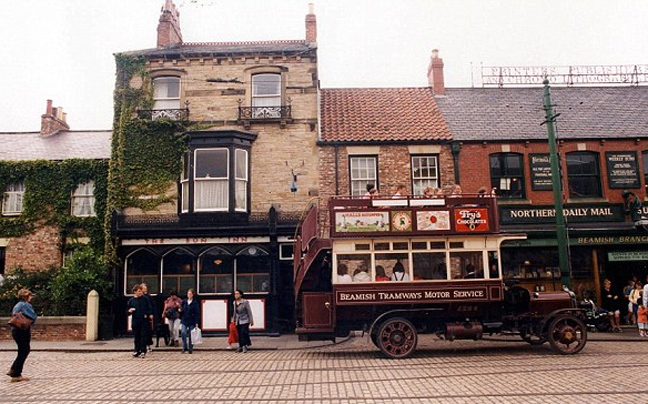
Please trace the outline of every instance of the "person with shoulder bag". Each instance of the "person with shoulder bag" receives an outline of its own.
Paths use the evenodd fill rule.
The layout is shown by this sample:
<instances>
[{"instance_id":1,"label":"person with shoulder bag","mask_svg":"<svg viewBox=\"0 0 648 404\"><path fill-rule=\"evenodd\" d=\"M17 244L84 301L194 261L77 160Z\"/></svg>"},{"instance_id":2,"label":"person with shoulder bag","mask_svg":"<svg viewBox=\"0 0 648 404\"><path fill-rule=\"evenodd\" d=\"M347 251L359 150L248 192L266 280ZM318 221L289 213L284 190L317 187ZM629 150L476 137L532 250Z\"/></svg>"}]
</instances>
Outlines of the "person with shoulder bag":
<instances>
[{"instance_id":1,"label":"person with shoulder bag","mask_svg":"<svg viewBox=\"0 0 648 404\"><path fill-rule=\"evenodd\" d=\"M179 346L180 315L182 304L182 300L177 295L175 291L171 291L169 297L165 301L162 316L162 321L167 320L171 338L171 340L174 346Z\"/></svg>"},{"instance_id":2,"label":"person with shoulder bag","mask_svg":"<svg viewBox=\"0 0 648 404\"><path fill-rule=\"evenodd\" d=\"M251 308L249 302L243 298L244 294L241 290L237 289L234 294L234 314L232 321L236 325L239 341L239 347L236 352L247 352L251 343L249 331L249 327L253 325L253 317Z\"/></svg>"},{"instance_id":3,"label":"person with shoulder bag","mask_svg":"<svg viewBox=\"0 0 648 404\"><path fill-rule=\"evenodd\" d=\"M30 352L31 326L37 319L37 315L30 303L33 297L32 292L26 289L20 289L18 296L19 301L12 309L11 333L13 338L17 345L18 350L16 358L12 365L10 371L6 374L11 377L11 382L29 381L29 378L22 376L24 364ZM24 326L20 323L24 322ZM29 321L24 321L25 318Z\"/></svg>"}]
</instances>

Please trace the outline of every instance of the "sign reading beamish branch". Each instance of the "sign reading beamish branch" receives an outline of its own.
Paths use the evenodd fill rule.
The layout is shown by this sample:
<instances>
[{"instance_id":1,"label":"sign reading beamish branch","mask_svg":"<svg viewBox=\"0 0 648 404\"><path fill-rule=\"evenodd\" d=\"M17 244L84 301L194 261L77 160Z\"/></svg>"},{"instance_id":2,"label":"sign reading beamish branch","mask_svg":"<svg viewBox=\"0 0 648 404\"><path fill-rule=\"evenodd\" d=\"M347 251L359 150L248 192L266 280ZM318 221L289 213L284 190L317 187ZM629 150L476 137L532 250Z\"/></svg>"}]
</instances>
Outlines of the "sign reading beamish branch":
<instances>
[{"instance_id":1,"label":"sign reading beamish branch","mask_svg":"<svg viewBox=\"0 0 648 404\"><path fill-rule=\"evenodd\" d=\"M608 204L604 205L572 205L564 207L563 212L568 222L576 223L591 222L620 222L624 221L624 210L622 205L618 204ZM555 223L555 207L551 206L500 206L500 218L501 224L509 225L514 224Z\"/></svg>"},{"instance_id":2,"label":"sign reading beamish branch","mask_svg":"<svg viewBox=\"0 0 648 404\"><path fill-rule=\"evenodd\" d=\"M549 154L530 154L529 157L532 189L538 191L552 190L553 189L551 173L550 156Z\"/></svg>"},{"instance_id":3,"label":"sign reading beamish branch","mask_svg":"<svg viewBox=\"0 0 648 404\"><path fill-rule=\"evenodd\" d=\"M459 287L455 288L438 289L434 288L421 288L408 290L388 291L366 290L336 291L336 304L383 303L410 302L471 301L487 301L489 297L487 287L476 287L462 288Z\"/></svg>"},{"instance_id":4,"label":"sign reading beamish branch","mask_svg":"<svg viewBox=\"0 0 648 404\"><path fill-rule=\"evenodd\" d=\"M606 152L606 158L609 186L611 188L640 188L640 183L637 156L636 152L632 151L626 151L622 152Z\"/></svg>"}]
</instances>

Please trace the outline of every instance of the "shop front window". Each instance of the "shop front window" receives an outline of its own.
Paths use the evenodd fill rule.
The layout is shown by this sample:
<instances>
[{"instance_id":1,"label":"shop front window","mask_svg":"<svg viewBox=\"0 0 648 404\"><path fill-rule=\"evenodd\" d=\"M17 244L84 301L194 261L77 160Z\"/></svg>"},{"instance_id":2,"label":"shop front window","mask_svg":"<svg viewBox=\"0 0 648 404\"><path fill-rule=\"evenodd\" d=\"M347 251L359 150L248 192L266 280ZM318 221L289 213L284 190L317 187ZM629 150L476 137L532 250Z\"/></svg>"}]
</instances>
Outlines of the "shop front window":
<instances>
[{"instance_id":1,"label":"shop front window","mask_svg":"<svg viewBox=\"0 0 648 404\"><path fill-rule=\"evenodd\" d=\"M212 294L216 293L225 294L231 294L233 290L234 257L226 251L216 247L204 253L200 258L199 294Z\"/></svg>"},{"instance_id":2,"label":"shop front window","mask_svg":"<svg viewBox=\"0 0 648 404\"><path fill-rule=\"evenodd\" d=\"M147 250L139 250L128 256L126 261L125 294L128 295L132 294L132 289L136 284L145 283L148 285L149 293L154 294L159 293L160 289L160 258L153 253Z\"/></svg>"},{"instance_id":3,"label":"shop front window","mask_svg":"<svg viewBox=\"0 0 648 404\"><path fill-rule=\"evenodd\" d=\"M245 248L236 255L236 288L241 290L245 293L268 293L270 290L270 258L268 253L260 248L255 246L250 246Z\"/></svg>"},{"instance_id":4,"label":"shop front window","mask_svg":"<svg viewBox=\"0 0 648 404\"><path fill-rule=\"evenodd\" d=\"M195 268L193 255L186 250L182 249L175 249L163 257L162 277L163 283L163 294L167 295L172 291L176 291L179 295L184 293L190 288L195 288Z\"/></svg>"},{"instance_id":5,"label":"shop front window","mask_svg":"<svg viewBox=\"0 0 648 404\"><path fill-rule=\"evenodd\" d=\"M512 153L497 153L490 155L490 165L491 187L497 189L497 196L512 199L525 199L524 175L522 159L522 154Z\"/></svg>"}]
</instances>

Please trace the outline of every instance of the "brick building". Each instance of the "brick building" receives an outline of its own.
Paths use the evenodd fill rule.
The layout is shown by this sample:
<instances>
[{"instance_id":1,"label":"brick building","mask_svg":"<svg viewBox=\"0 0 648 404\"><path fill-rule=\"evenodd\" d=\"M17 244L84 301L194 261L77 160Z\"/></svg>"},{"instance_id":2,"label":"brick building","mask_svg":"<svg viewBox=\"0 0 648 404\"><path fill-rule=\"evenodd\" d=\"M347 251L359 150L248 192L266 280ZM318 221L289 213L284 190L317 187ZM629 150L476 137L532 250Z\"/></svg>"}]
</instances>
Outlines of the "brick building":
<instances>
[{"instance_id":1,"label":"brick building","mask_svg":"<svg viewBox=\"0 0 648 404\"><path fill-rule=\"evenodd\" d=\"M301 213L317 194L317 165L316 142L318 122L317 107L318 76L317 68L316 20L312 8L305 20L305 39L276 41L193 43L184 42L180 29L179 14L171 1L167 1L159 18L157 48L128 52L122 55L143 59L153 87L152 110L140 105L138 113L142 120L181 119L191 123L185 135L187 149L182 158L182 170L168 188L169 202L148 210L131 206L120 210L115 219L116 254L123 265L118 286L124 301L130 294L132 285L145 280L153 294L161 297L176 289L182 295L190 287L195 288L203 303L202 324L206 332L225 331L231 312L230 299L236 287L245 291L255 313L254 331L274 333L293 326L292 241ZM138 89L144 83L134 79L131 86ZM125 318L120 318L120 327L126 327Z\"/></svg>"},{"instance_id":2,"label":"brick building","mask_svg":"<svg viewBox=\"0 0 648 404\"><path fill-rule=\"evenodd\" d=\"M646 176L648 172L648 111L648 86L609 86L605 87L555 87L551 89L552 101L558 115L556 126L557 146L562 174L563 202L566 216L573 287L580 293L586 290L600 291L603 278L610 278L619 291L633 275L644 280L648 274L648 257L645 253L648 237L645 231L636 229L631 218L625 213L623 193L626 189L646 201ZM526 231L528 239L503 246L502 259L505 277L520 280L521 284L533 290L552 290L560 287L552 185L548 154L549 150L543 105L543 88L444 88L442 76L436 80L435 100L448 125L454 141L459 163L458 177L465 192L474 192L481 187L496 188L502 231Z\"/></svg>"},{"instance_id":3,"label":"brick building","mask_svg":"<svg viewBox=\"0 0 648 404\"><path fill-rule=\"evenodd\" d=\"M41 130L37 132L0 132L0 186L3 190L2 211L0 218L0 275L17 268L35 270L62 266L65 253L72 251L73 245L89 243L88 225L100 229L103 218L99 219L96 202L97 198L105 198L105 186L108 161L110 154L110 131L72 131L66 121L66 115L61 107L53 107L52 101L48 99L45 113L41 117ZM87 170L95 161L99 170ZM95 240L100 246L104 242Z\"/></svg>"}]
</instances>

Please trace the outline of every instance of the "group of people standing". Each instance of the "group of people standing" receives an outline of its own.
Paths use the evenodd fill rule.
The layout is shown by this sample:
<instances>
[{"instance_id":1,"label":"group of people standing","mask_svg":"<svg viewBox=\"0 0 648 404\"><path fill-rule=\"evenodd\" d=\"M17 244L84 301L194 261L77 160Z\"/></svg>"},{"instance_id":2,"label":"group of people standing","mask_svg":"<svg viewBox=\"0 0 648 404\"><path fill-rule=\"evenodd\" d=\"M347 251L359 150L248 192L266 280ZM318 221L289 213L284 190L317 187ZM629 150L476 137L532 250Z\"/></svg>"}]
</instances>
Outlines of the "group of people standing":
<instances>
[{"instance_id":1,"label":"group of people standing","mask_svg":"<svg viewBox=\"0 0 648 404\"><path fill-rule=\"evenodd\" d=\"M609 279L605 279L601 295L601 312L609 313L610 317L611 328L613 332L621 332L620 324L623 320L626 324L637 325L639 335L643 337L648 337L648 277L645 287L634 276L620 295L613 289L612 283ZM621 313L626 313L622 320Z\"/></svg>"},{"instance_id":2,"label":"group of people standing","mask_svg":"<svg viewBox=\"0 0 648 404\"><path fill-rule=\"evenodd\" d=\"M192 330L200 328L200 305L193 288L187 290L186 299L180 299L174 290L164 302L161 314L161 326L168 326L170 339L174 346L179 346L179 341L182 340L182 354L192 354L194 349L192 338ZM134 357L143 358L152 350L155 312L155 304L148 292L147 284L138 284L133 287L134 297L129 300L127 310L128 314L131 318L131 323L134 339ZM253 325L253 316L249 302L243 298L243 292L237 289L234 294L234 310L232 321L236 327L239 345L237 352L246 352L251 344L249 333L249 327Z\"/></svg>"}]
</instances>

